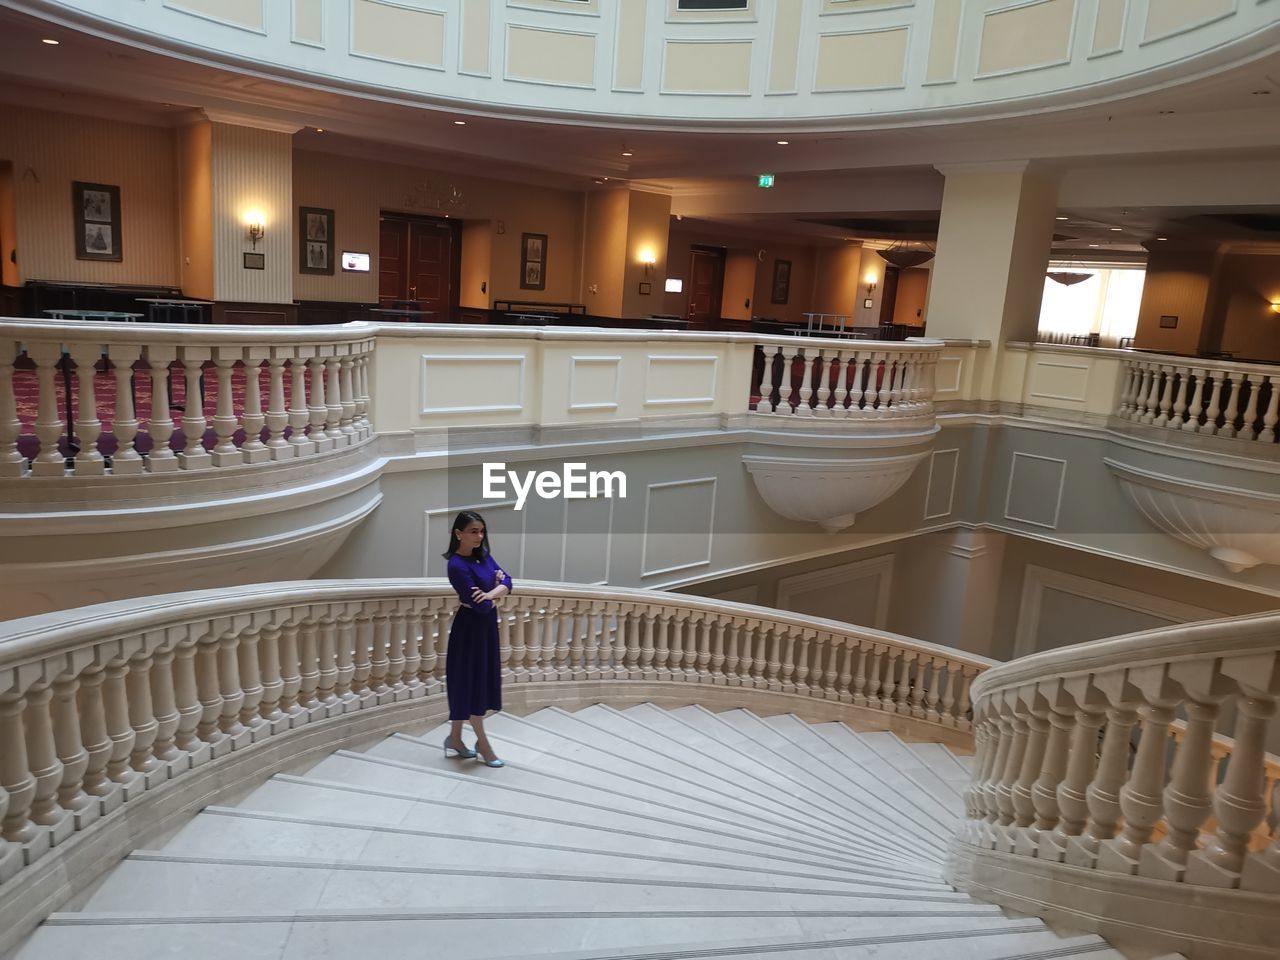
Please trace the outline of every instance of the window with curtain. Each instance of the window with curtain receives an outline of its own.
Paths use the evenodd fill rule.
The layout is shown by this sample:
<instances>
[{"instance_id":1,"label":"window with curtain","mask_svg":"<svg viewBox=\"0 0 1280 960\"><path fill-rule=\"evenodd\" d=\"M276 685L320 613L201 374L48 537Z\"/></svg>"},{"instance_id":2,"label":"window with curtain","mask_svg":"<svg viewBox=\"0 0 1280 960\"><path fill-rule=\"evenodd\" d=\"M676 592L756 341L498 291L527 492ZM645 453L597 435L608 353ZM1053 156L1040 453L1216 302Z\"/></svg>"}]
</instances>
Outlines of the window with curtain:
<instances>
[{"instance_id":1,"label":"window with curtain","mask_svg":"<svg viewBox=\"0 0 1280 960\"><path fill-rule=\"evenodd\" d=\"M1066 284L1046 276L1038 327L1038 338L1041 342L1070 343L1072 337L1082 337L1096 334L1099 346L1116 347L1121 338L1133 336L1136 329L1146 269L1139 267L1086 266L1051 263L1048 271L1088 275L1084 281Z\"/></svg>"}]
</instances>

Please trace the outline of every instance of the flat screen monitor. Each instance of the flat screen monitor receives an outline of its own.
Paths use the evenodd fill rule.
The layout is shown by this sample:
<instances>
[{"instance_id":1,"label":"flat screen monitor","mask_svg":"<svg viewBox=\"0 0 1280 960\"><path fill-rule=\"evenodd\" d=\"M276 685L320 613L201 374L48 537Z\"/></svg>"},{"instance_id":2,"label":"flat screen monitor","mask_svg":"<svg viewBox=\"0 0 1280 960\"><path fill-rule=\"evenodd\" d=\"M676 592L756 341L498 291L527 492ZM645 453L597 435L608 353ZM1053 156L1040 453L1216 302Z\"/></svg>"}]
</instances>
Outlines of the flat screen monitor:
<instances>
[{"instance_id":1,"label":"flat screen monitor","mask_svg":"<svg viewBox=\"0 0 1280 960\"><path fill-rule=\"evenodd\" d=\"M371 254L364 252L343 251L341 255L341 269L346 272L371 272Z\"/></svg>"}]
</instances>

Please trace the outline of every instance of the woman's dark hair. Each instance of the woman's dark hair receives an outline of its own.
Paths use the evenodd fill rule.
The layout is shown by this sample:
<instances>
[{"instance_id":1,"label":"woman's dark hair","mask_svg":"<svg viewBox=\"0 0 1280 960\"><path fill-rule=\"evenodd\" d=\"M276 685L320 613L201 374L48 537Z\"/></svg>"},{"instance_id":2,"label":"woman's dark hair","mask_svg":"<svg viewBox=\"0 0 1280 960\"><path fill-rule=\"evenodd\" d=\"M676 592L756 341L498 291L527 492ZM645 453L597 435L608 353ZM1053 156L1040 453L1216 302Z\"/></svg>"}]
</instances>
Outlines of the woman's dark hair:
<instances>
[{"instance_id":1,"label":"woman's dark hair","mask_svg":"<svg viewBox=\"0 0 1280 960\"><path fill-rule=\"evenodd\" d=\"M490 552L487 524L478 512L463 509L456 517L451 527L450 540L448 549L443 555L446 559L457 553L460 545L458 532L474 522L479 522L484 526L485 532L480 549L480 557L488 556Z\"/></svg>"}]
</instances>

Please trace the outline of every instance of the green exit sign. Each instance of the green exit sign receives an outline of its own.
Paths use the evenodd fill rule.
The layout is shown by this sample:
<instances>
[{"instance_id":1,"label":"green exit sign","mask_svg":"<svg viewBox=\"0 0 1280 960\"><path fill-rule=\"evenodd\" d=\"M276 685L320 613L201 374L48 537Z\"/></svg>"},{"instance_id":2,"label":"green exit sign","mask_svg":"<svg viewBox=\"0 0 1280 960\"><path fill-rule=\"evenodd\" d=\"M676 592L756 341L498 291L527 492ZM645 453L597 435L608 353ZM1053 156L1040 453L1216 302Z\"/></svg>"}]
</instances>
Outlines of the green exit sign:
<instances>
[{"instance_id":1,"label":"green exit sign","mask_svg":"<svg viewBox=\"0 0 1280 960\"><path fill-rule=\"evenodd\" d=\"M760 174L758 177L758 187L766 189L773 187L775 182L775 174Z\"/></svg>"}]
</instances>

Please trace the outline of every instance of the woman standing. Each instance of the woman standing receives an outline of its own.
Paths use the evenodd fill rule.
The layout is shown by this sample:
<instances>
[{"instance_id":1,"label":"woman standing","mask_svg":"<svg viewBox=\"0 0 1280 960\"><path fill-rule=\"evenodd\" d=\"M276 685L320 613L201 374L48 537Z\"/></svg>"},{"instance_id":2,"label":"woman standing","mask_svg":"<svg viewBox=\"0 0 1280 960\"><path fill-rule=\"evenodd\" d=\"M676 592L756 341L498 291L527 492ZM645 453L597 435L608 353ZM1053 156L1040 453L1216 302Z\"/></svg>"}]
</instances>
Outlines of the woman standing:
<instances>
[{"instance_id":1,"label":"woman standing","mask_svg":"<svg viewBox=\"0 0 1280 960\"><path fill-rule=\"evenodd\" d=\"M460 758L475 758L478 752L487 766L500 767L505 764L495 755L484 731L483 718L486 711L501 711L501 668L497 614L493 601L512 591L512 581L491 556L485 521L475 511L461 511L452 525L449 548L446 553L448 577L459 597L460 605L450 629L446 658L446 681L451 729L444 743L445 757L453 750ZM462 739L463 724L469 719L477 738L475 751L468 749Z\"/></svg>"}]
</instances>

